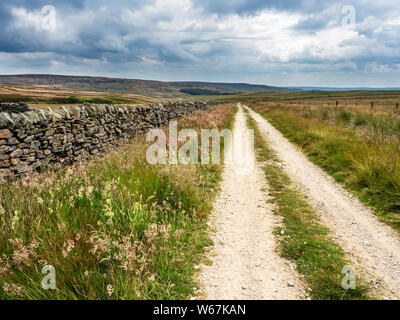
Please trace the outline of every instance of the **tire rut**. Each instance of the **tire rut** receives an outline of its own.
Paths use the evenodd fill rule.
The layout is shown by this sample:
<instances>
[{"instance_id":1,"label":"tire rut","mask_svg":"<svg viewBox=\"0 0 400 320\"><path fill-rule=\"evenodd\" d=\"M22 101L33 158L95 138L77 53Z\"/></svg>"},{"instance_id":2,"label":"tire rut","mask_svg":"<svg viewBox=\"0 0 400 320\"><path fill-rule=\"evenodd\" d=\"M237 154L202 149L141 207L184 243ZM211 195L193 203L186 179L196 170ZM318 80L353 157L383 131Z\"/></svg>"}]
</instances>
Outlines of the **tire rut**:
<instances>
[{"instance_id":1,"label":"tire rut","mask_svg":"<svg viewBox=\"0 0 400 320\"><path fill-rule=\"evenodd\" d=\"M257 124L266 140L282 162L285 171L295 184L301 187L309 201L320 214L321 220L332 232L334 240L345 250L349 259L355 267L357 274L363 278L372 282L372 295L379 298L388 299L400 299L400 239L398 234L391 228L379 220L368 208L361 204L359 200L346 191L320 168L312 163L300 150L286 139L281 133L259 114L246 107Z\"/></svg>"},{"instance_id":2,"label":"tire rut","mask_svg":"<svg viewBox=\"0 0 400 320\"><path fill-rule=\"evenodd\" d=\"M280 225L280 218L273 214L272 205L267 203L268 195L265 191L267 187L264 174L256 163L253 172L241 175L237 165L234 161L225 165L221 187L222 191L217 200L211 218L213 227L216 231L213 237L214 245L210 259L212 263L211 267L203 265L200 279L204 298L208 300L287 300L300 299L305 296L303 283L296 272L294 265L279 256L277 252L277 242L273 233L276 226ZM242 133L246 127L246 118L243 110L240 106L235 120L233 143L229 145L230 152L238 143ZM246 136L247 142L250 137Z\"/></svg>"}]
</instances>

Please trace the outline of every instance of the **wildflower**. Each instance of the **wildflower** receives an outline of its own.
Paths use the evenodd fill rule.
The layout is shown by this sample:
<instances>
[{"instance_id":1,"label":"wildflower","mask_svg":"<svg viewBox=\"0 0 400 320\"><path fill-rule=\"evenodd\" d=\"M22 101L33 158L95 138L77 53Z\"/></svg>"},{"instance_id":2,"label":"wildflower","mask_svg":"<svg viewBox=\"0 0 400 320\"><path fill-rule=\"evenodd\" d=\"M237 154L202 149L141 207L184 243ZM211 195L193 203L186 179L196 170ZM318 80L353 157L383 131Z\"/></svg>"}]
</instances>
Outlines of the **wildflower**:
<instances>
[{"instance_id":1,"label":"wildflower","mask_svg":"<svg viewBox=\"0 0 400 320\"><path fill-rule=\"evenodd\" d=\"M89 252L96 256L100 261L103 255L109 255L111 250L110 245L111 240L110 239L106 234L102 233L100 234L94 234L94 235L90 237L89 241L93 246L93 247Z\"/></svg>"},{"instance_id":2,"label":"wildflower","mask_svg":"<svg viewBox=\"0 0 400 320\"><path fill-rule=\"evenodd\" d=\"M124 261L121 266L122 269L126 271L128 271L129 267L128 269L128 261Z\"/></svg>"},{"instance_id":3,"label":"wildflower","mask_svg":"<svg viewBox=\"0 0 400 320\"><path fill-rule=\"evenodd\" d=\"M180 240L179 239L182 235L183 234L183 230L176 230L174 234L176 240Z\"/></svg>"},{"instance_id":4,"label":"wildflower","mask_svg":"<svg viewBox=\"0 0 400 320\"><path fill-rule=\"evenodd\" d=\"M89 276L89 271L86 270L84 273L84 275L87 279Z\"/></svg>"},{"instance_id":5,"label":"wildflower","mask_svg":"<svg viewBox=\"0 0 400 320\"><path fill-rule=\"evenodd\" d=\"M7 294L11 296L19 296L21 295L22 287L14 284L10 284L6 282L5 282L3 286L3 291Z\"/></svg>"},{"instance_id":6,"label":"wildflower","mask_svg":"<svg viewBox=\"0 0 400 320\"><path fill-rule=\"evenodd\" d=\"M68 240L63 246L62 253L65 259L67 257L70 252L74 249L75 245L74 241L72 240Z\"/></svg>"},{"instance_id":7,"label":"wildflower","mask_svg":"<svg viewBox=\"0 0 400 320\"><path fill-rule=\"evenodd\" d=\"M155 239L156 238L158 233L157 229L157 225L156 224L152 224L150 225L149 225L148 229L145 230L144 233L149 243L152 243Z\"/></svg>"},{"instance_id":8,"label":"wildflower","mask_svg":"<svg viewBox=\"0 0 400 320\"><path fill-rule=\"evenodd\" d=\"M6 273L13 272L10 269L11 266L10 265L9 258L5 255L3 253L3 258L0 258L0 276Z\"/></svg>"},{"instance_id":9,"label":"wildflower","mask_svg":"<svg viewBox=\"0 0 400 320\"><path fill-rule=\"evenodd\" d=\"M103 197L106 197L108 195L112 188L112 184L111 182L107 182L106 184L105 182L104 188L102 193Z\"/></svg>"},{"instance_id":10,"label":"wildflower","mask_svg":"<svg viewBox=\"0 0 400 320\"><path fill-rule=\"evenodd\" d=\"M62 223L57 225L57 226L60 232L61 231L62 231L66 229L66 223L63 221Z\"/></svg>"},{"instance_id":11,"label":"wildflower","mask_svg":"<svg viewBox=\"0 0 400 320\"><path fill-rule=\"evenodd\" d=\"M86 197L89 198L90 198L94 190L94 187L93 186L89 186L86 191Z\"/></svg>"},{"instance_id":12,"label":"wildflower","mask_svg":"<svg viewBox=\"0 0 400 320\"><path fill-rule=\"evenodd\" d=\"M168 225L164 225L160 226L160 231L163 235L163 238L164 242L167 242L170 236L169 231L170 233L171 226L169 223Z\"/></svg>"},{"instance_id":13,"label":"wildflower","mask_svg":"<svg viewBox=\"0 0 400 320\"><path fill-rule=\"evenodd\" d=\"M29 246L31 249L37 249L39 246L38 242L33 238Z\"/></svg>"},{"instance_id":14,"label":"wildflower","mask_svg":"<svg viewBox=\"0 0 400 320\"><path fill-rule=\"evenodd\" d=\"M83 193L84 189L82 185L79 189L77 194L76 197L78 200L83 198Z\"/></svg>"},{"instance_id":15,"label":"wildflower","mask_svg":"<svg viewBox=\"0 0 400 320\"><path fill-rule=\"evenodd\" d=\"M33 258L37 256L35 250L37 247L36 242L32 242L28 247L26 247L21 239L15 238L17 239L11 239L10 241L14 247L14 251L12 255L11 259L14 265L19 269L20 269L24 266L30 266L30 258L33 257Z\"/></svg>"},{"instance_id":16,"label":"wildflower","mask_svg":"<svg viewBox=\"0 0 400 320\"><path fill-rule=\"evenodd\" d=\"M48 261L46 260L41 260L43 259L39 260L38 259L38 263L43 266L49 265Z\"/></svg>"},{"instance_id":17,"label":"wildflower","mask_svg":"<svg viewBox=\"0 0 400 320\"><path fill-rule=\"evenodd\" d=\"M114 213L112 209L112 201L110 197L107 197L105 203L105 207L103 208L103 212L106 217L110 219L112 219L114 217Z\"/></svg>"},{"instance_id":18,"label":"wildflower","mask_svg":"<svg viewBox=\"0 0 400 320\"><path fill-rule=\"evenodd\" d=\"M37 201L41 206L44 202L43 199L40 197L39 198L38 196Z\"/></svg>"},{"instance_id":19,"label":"wildflower","mask_svg":"<svg viewBox=\"0 0 400 320\"><path fill-rule=\"evenodd\" d=\"M109 296L112 296L113 292L114 294L114 289L112 285L110 283L107 287L107 292Z\"/></svg>"},{"instance_id":20,"label":"wildflower","mask_svg":"<svg viewBox=\"0 0 400 320\"><path fill-rule=\"evenodd\" d=\"M20 219L19 215L19 211L17 210L15 210L14 215L12 219L12 223L11 227L13 231L14 230Z\"/></svg>"}]
</instances>

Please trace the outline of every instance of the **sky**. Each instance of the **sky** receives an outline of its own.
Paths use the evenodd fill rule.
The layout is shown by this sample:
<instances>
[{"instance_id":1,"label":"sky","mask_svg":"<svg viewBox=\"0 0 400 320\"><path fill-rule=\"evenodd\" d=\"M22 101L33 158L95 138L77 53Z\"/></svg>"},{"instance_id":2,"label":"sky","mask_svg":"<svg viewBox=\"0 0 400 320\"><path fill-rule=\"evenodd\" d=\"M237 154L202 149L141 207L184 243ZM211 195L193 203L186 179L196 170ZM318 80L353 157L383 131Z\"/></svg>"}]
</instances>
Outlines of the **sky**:
<instances>
[{"instance_id":1,"label":"sky","mask_svg":"<svg viewBox=\"0 0 400 320\"><path fill-rule=\"evenodd\" d=\"M398 0L356 0L350 1L282 0L52 0L0 0L0 74L28 74L35 73L102 76L169 81L205 81L244 82L278 86L389 87L400 87L400 4Z\"/></svg>"}]
</instances>

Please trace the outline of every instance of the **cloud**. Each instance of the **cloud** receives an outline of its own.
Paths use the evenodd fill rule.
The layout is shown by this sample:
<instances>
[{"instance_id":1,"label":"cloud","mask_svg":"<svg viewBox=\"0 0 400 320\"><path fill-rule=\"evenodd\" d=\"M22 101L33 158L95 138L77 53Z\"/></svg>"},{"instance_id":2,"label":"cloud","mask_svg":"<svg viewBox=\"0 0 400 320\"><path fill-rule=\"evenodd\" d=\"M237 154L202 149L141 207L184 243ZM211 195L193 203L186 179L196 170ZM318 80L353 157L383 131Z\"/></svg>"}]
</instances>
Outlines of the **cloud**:
<instances>
[{"instance_id":1,"label":"cloud","mask_svg":"<svg viewBox=\"0 0 400 320\"><path fill-rule=\"evenodd\" d=\"M171 80L208 80L241 81L254 79L259 82L275 81L269 84L286 84L283 75L290 81L307 79L313 79L309 74L331 75L335 73L346 79L365 81L365 74L373 78L373 72L387 75L387 83L400 85L396 75L400 62L398 56L400 41L398 35L400 30L399 7L392 1L385 0L373 3L365 0L356 0L352 2L356 12L356 23L352 29L342 25L343 14L341 10L346 3L339 1L324 2L311 0L290 1L242 0L223 1L199 0L119 0L53 1L16 1L0 4L0 73L18 73L22 70L37 72L98 74ZM51 4L56 8L57 30L53 32L42 28L42 6Z\"/></svg>"},{"instance_id":2,"label":"cloud","mask_svg":"<svg viewBox=\"0 0 400 320\"><path fill-rule=\"evenodd\" d=\"M194 0L195 5L202 8L208 12L215 13L222 15L232 14L247 15L252 15L266 9L273 10L291 12L312 12L321 10L323 8L324 4L317 0L288 0L284 1L274 0L237 0L225 1L203 0Z\"/></svg>"}]
</instances>

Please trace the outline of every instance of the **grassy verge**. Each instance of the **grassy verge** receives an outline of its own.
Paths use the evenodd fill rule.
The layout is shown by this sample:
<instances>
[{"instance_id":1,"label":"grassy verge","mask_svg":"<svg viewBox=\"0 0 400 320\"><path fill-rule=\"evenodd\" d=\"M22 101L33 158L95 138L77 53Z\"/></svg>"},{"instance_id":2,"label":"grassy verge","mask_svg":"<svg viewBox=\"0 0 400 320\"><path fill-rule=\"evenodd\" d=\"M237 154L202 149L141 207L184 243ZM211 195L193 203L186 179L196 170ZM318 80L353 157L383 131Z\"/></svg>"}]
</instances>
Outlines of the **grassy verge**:
<instances>
[{"instance_id":1,"label":"grassy verge","mask_svg":"<svg viewBox=\"0 0 400 320\"><path fill-rule=\"evenodd\" d=\"M333 121L329 116L325 121L322 116L312 115L305 116L288 107L283 109L263 107L254 107L254 109L267 119L291 141L300 146L310 159L330 174L337 182L341 183L364 203L373 208L376 215L400 232L400 140L394 135L397 130L392 128L396 125L400 129L400 122L396 119L381 114L339 111L339 120Z\"/></svg>"},{"instance_id":2,"label":"grassy verge","mask_svg":"<svg viewBox=\"0 0 400 320\"><path fill-rule=\"evenodd\" d=\"M269 147L260 132L255 122L247 112L248 126L255 130L255 144L257 155L269 184L269 193L272 198L270 201L276 205L276 213L283 217L283 226L275 231L280 240L281 252L282 256L295 262L299 273L304 275L307 284L311 290L310 295L313 299L330 299L335 300L366 299L366 287L358 282L355 290L344 290L341 283L343 278L342 269L347 263L344 256L344 252L330 239L329 230L320 223L318 215L307 202L299 191L292 184L289 178L281 168L275 154Z\"/></svg>"},{"instance_id":3,"label":"grassy verge","mask_svg":"<svg viewBox=\"0 0 400 320\"><path fill-rule=\"evenodd\" d=\"M211 244L207 234L207 219L221 175L221 167L214 165L149 165L145 158L148 145L143 137L138 137L129 145L120 148L96 160L67 169L48 172L0 186L0 299L184 299L193 294L195 266L201 259L205 247ZM180 127L198 129L210 126L220 129L230 127L234 111L232 106L214 106L208 111L201 111L180 120ZM42 268L47 265L54 266L56 273L56 290L43 290L41 283L43 277Z\"/></svg>"}]
</instances>

